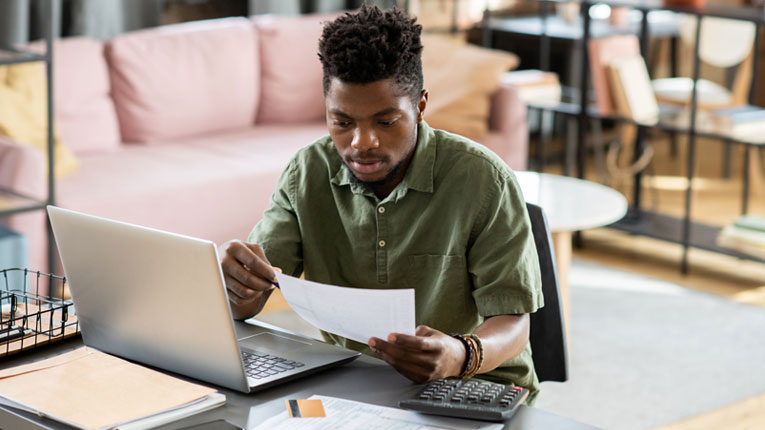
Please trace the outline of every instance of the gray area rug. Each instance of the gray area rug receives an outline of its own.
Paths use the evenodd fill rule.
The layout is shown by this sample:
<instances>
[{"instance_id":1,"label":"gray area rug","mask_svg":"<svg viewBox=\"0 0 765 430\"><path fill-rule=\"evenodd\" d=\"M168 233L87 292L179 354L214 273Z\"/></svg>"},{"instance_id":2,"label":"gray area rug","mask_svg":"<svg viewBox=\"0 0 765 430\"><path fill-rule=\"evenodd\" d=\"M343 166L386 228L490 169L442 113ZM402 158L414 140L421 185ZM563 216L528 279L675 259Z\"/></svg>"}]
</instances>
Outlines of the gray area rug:
<instances>
[{"instance_id":1,"label":"gray area rug","mask_svg":"<svg viewBox=\"0 0 765 430\"><path fill-rule=\"evenodd\" d=\"M536 407L607 429L644 429L669 424L707 412L765 392L765 309L741 304L719 297L688 290L674 284L575 260L571 270L571 328L569 346L571 379L565 383L544 383Z\"/></svg>"},{"instance_id":2,"label":"gray area rug","mask_svg":"<svg viewBox=\"0 0 765 430\"><path fill-rule=\"evenodd\" d=\"M545 382L536 404L538 408L606 429L646 429L669 424L707 412L765 392L765 309L736 303L716 296L695 292L667 282L575 260L570 271L572 309L569 345L570 380L565 383ZM288 310L258 317L263 321L311 336L319 336L319 331Z\"/></svg>"}]
</instances>

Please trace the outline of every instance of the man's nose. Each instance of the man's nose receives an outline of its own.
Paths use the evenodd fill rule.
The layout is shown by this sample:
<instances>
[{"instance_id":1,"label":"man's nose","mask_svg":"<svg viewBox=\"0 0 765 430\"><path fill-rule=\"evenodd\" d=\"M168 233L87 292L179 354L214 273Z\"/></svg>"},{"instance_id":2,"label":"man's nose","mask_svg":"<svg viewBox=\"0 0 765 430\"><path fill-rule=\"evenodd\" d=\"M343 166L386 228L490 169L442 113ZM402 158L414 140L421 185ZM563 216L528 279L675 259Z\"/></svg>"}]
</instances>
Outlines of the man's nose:
<instances>
[{"instance_id":1,"label":"man's nose","mask_svg":"<svg viewBox=\"0 0 765 430\"><path fill-rule=\"evenodd\" d=\"M351 144L352 148L353 148L359 151L365 151L377 148L379 146L379 142L377 137L373 130L369 129L364 129L360 127L355 130L353 140Z\"/></svg>"}]
</instances>

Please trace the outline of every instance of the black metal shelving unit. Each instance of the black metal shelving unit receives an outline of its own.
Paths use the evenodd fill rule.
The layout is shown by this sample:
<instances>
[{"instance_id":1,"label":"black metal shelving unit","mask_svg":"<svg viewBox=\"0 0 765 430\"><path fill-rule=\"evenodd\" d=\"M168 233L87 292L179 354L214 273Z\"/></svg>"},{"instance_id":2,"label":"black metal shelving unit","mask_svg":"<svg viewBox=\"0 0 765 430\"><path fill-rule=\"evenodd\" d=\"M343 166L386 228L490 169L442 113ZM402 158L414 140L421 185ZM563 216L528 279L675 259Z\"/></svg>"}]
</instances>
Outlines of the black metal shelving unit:
<instances>
[{"instance_id":1,"label":"black metal shelving unit","mask_svg":"<svg viewBox=\"0 0 765 430\"><path fill-rule=\"evenodd\" d=\"M636 174L634 184L632 205L623 219L609 226L627 232L681 244L683 248L681 267L682 274L688 272L688 248L696 248L749 260L765 262L756 257L717 246L715 240L722 228L691 220L692 186L697 137L713 138L740 145L762 147L763 144L739 140L728 136L700 131L696 126L697 99L696 84L699 80L700 66L698 43L702 18L706 16L748 21L756 24L754 51L758 50L760 26L765 26L765 11L761 8L738 6L711 5L701 8L682 7L665 5L661 0L573 0L579 4L582 25L581 52L578 88L564 88L563 93L571 95L556 105L528 106L534 110L549 111L575 118L577 122L576 151L576 176L583 179L586 165L588 122L592 119L605 119L634 125L638 128L634 158L638 160L644 149L644 140L648 130L658 130L670 133L685 133L688 137L688 151L686 163L686 177L685 204L683 216L677 217L643 209L641 205L642 174ZM665 121L670 112L663 110L660 121L654 125L639 124L628 118L600 114L590 95L589 84L589 62L587 45L591 35L590 8L597 4L606 4L613 7L630 7L643 13L638 34L642 56L647 56L650 32L648 16L651 11L666 11L694 15L696 19L696 35L694 47L693 75L694 85L690 106L690 118L688 128ZM569 3L571 0L538 0L540 4L540 32L539 36L540 69L549 70L550 38L546 31L549 6L556 3ZM747 213L749 198L749 151L745 151L744 179L741 214ZM756 89L757 61L752 61L752 81L749 94L749 103L754 104ZM494 30L502 31L487 13L482 25L484 33Z\"/></svg>"},{"instance_id":2,"label":"black metal shelving unit","mask_svg":"<svg viewBox=\"0 0 765 430\"><path fill-rule=\"evenodd\" d=\"M48 126L47 133L47 198L43 200L8 189L0 187L0 218L33 211L44 210L46 206L55 204L54 157L54 142L53 93L53 44L55 25L53 18L56 14L57 1L53 0L45 0L44 3L46 27L45 45L46 49L44 54L32 52L9 46L0 46L0 65L9 65L34 62L43 62L46 68L47 110L46 114ZM52 230L48 221L47 227L49 272L55 271L57 261Z\"/></svg>"}]
</instances>

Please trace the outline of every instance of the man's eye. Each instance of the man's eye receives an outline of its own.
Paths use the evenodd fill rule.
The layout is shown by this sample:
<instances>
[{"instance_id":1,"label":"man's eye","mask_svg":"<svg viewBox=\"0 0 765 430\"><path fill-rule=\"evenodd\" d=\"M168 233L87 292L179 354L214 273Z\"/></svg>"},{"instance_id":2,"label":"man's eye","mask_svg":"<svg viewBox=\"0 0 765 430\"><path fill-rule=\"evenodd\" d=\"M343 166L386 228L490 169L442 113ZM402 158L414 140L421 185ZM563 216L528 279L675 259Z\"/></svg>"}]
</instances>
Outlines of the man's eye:
<instances>
[{"instance_id":1,"label":"man's eye","mask_svg":"<svg viewBox=\"0 0 765 430\"><path fill-rule=\"evenodd\" d=\"M333 123L334 125L342 128L346 128L350 126L350 122L346 121L335 120Z\"/></svg>"},{"instance_id":2,"label":"man's eye","mask_svg":"<svg viewBox=\"0 0 765 430\"><path fill-rule=\"evenodd\" d=\"M378 121L379 125L383 126L384 127L390 127L396 124L396 120L392 120L390 121Z\"/></svg>"}]
</instances>

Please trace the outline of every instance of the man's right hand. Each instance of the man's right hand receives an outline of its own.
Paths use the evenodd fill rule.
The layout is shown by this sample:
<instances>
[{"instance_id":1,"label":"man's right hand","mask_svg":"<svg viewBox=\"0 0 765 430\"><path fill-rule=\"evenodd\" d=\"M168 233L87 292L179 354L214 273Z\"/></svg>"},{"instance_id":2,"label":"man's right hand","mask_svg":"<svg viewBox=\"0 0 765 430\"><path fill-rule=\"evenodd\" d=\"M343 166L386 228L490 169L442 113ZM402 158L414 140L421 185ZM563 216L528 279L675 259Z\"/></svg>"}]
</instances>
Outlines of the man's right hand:
<instances>
[{"instance_id":1,"label":"man's right hand","mask_svg":"<svg viewBox=\"0 0 765 430\"><path fill-rule=\"evenodd\" d=\"M266 257L263 249L260 245L247 243L237 240L232 240L221 245L219 252L222 270L227 289L230 305L235 319L245 319L259 313L274 288L273 282L277 282L276 273L279 269L272 267Z\"/></svg>"}]
</instances>

